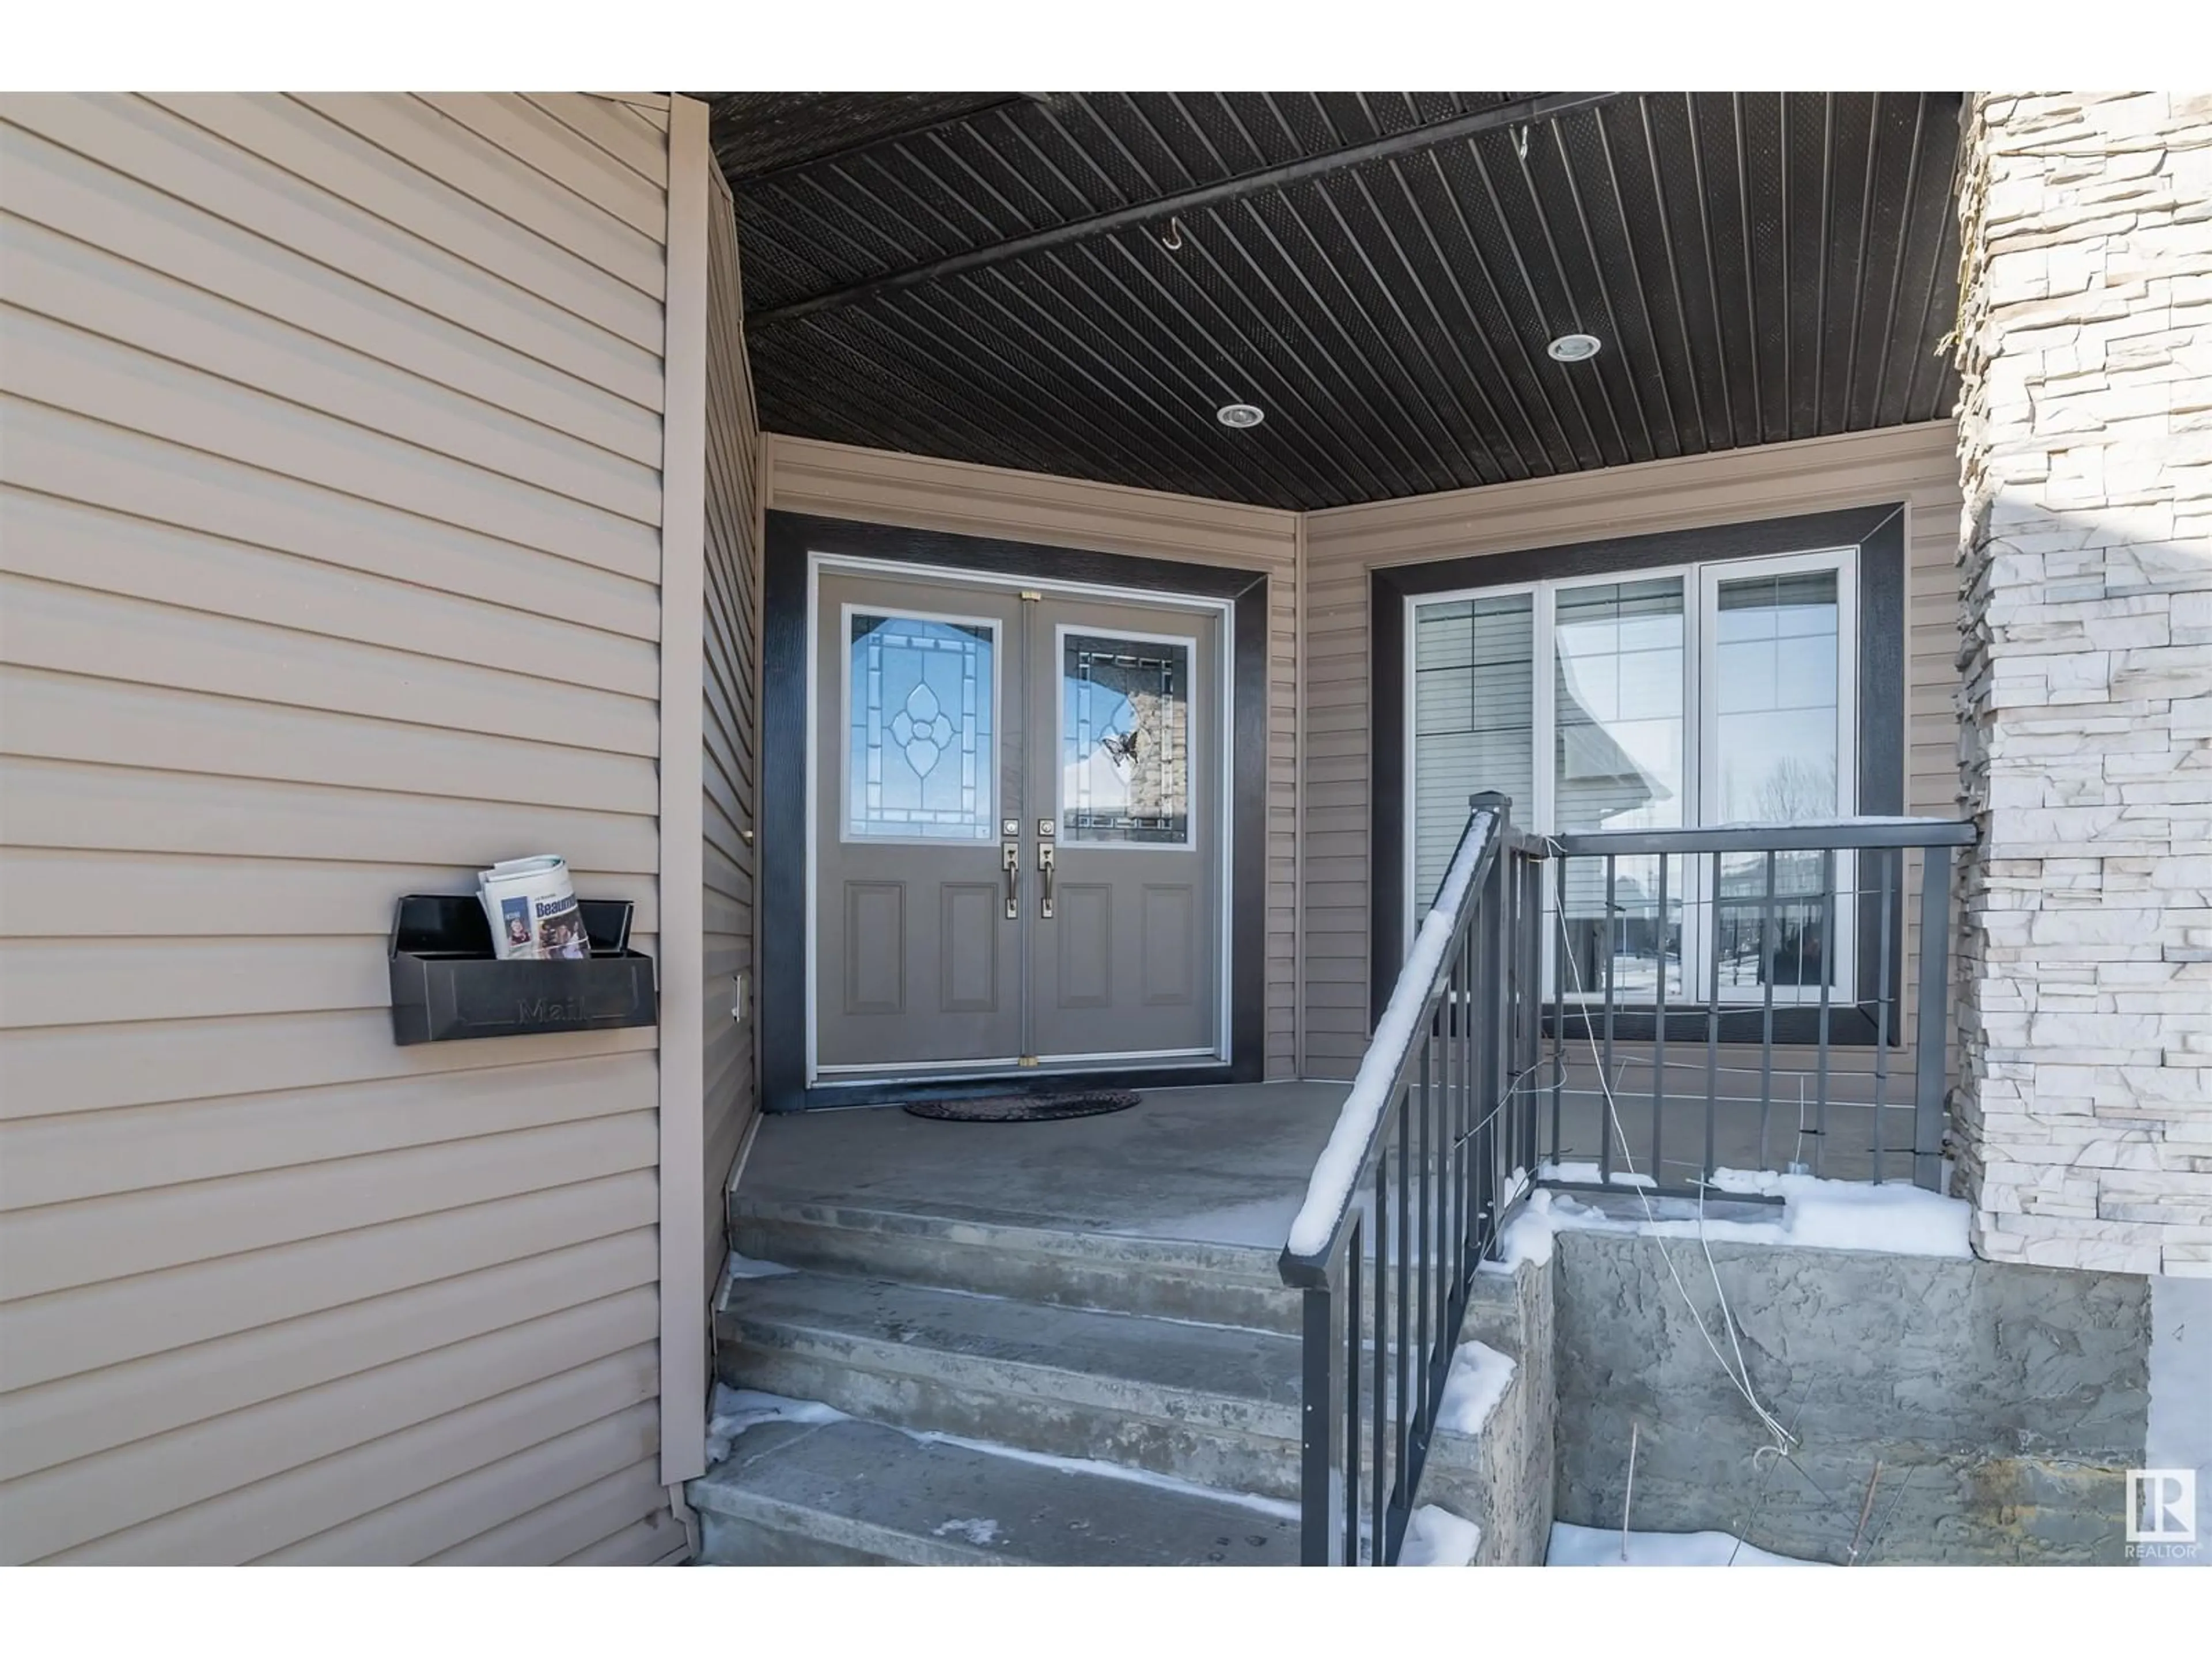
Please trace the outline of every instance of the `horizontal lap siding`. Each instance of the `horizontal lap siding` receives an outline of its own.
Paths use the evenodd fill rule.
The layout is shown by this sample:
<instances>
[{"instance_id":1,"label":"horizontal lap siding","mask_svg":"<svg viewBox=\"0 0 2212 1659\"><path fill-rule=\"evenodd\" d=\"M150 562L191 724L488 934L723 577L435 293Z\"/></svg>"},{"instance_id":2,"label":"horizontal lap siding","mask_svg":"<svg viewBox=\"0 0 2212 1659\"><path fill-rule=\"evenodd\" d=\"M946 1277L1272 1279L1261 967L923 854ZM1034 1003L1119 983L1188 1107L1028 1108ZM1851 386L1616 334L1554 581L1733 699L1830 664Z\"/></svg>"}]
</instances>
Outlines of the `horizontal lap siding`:
<instances>
[{"instance_id":1,"label":"horizontal lap siding","mask_svg":"<svg viewBox=\"0 0 2212 1659\"><path fill-rule=\"evenodd\" d=\"M483 862L545 848L566 854L585 892L635 901L642 948L655 948L665 100L514 98L20 97L0 101L0 1559L143 1562L649 1559L682 1547L657 1478L657 1070L652 1030L398 1048L391 1042L384 959L392 898L407 890L460 890Z\"/></svg>"},{"instance_id":2,"label":"horizontal lap siding","mask_svg":"<svg viewBox=\"0 0 2212 1659\"><path fill-rule=\"evenodd\" d=\"M1951 817L1959 811L1955 706L1958 602L1955 568L1960 503L1953 427L1948 422L1648 464L1315 514L1307 517L1306 721L1302 760L1306 790L1304 1000L1307 1074L1349 1078L1366 1049L1369 971L1369 578L1375 568L1899 501L1907 503L1906 811ZM1907 950L1917 952L1917 904L1909 902ZM1918 892L1917 858L1913 859L1909 896Z\"/></svg>"},{"instance_id":3,"label":"horizontal lap siding","mask_svg":"<svg viewBox=\"0 0 2212 1659\"><path fill-rule=\"evenodd\" d=\"M1267 838L1266 1074L1272 1079L1296 1076L1294 1007L1297 760L1297 515L1280 511L770 434L769 506L775 510L1265 571L1269 580L1269 689L1267 721Z\"/></svg>"},{"instance_id":4,"label":"horizontal lap siding","mask_svg":"<svg viewBox=\"0 0 2212 1659\"><path fill-rule=\"evenodd\" d=\"M710 172L707 397L707 508L705 538L703 762L704 1091L702 1204L708 1286L714 1285L726 1250L725 1188L757 1106L756 1023L749 1007L743 1020L733 1018L738 975L753 972L761 535L758 431L744 338L742 289L732 200L718 171Z\"/></svg>"}]
</instances>

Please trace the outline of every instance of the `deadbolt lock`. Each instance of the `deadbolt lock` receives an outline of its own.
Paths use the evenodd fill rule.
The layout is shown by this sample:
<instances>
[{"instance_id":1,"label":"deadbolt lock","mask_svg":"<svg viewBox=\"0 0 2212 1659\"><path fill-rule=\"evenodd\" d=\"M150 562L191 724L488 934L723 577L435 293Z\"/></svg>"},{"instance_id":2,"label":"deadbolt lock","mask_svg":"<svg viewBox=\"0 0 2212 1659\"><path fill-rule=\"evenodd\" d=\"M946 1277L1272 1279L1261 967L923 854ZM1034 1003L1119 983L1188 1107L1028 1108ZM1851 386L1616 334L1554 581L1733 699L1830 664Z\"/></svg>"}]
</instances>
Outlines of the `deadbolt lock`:
<instances>
[{"instance_id":1,"label":"deadbolt lock","mask_svg":"<svg viewBox=\"0 0 2212 1659\"><path fill-rule=\"evenodd\" d=\"M1056 832L1054 820L1048 818L1040 818L1037 822L1037 833L1040 839L1051 840Z\"/></svg>"}]
</instances>

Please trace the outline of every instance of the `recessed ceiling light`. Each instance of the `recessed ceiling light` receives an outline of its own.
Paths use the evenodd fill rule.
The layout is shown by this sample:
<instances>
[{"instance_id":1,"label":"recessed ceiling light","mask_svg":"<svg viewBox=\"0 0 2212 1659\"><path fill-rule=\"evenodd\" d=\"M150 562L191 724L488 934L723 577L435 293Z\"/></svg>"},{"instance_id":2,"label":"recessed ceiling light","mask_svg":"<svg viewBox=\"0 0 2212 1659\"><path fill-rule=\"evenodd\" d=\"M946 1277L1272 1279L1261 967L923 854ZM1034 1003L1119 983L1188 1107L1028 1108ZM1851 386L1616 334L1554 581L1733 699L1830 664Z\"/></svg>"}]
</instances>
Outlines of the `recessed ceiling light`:
<instances>
[{"instance_id":1,"label":"recessed ceiling light","mask_svg":"<svg viewBox=\"0 0 2212 1659\"><path fill-rule=\"evenodd\" d=\"M1550 341L1547 347L1548 356L1563 363L1585 361L1596 356L1602 348L1602 341L1592 335L1577 332L1562 335Z\"/></svg>"},{"instance_id":2,"label":"recessed ceiling light","mask_svg":"<svg viewBox=\"0 0 2212 1659\"><path fill-rule=\"evenodd\" d=\"M1257 426L1264 418L1264 411L1256 406L1247 403L1232 403L1222 406L1217 412L1217 417L1223 425L1234 428L1247 428Z\"/></svg>"}]
</instances>

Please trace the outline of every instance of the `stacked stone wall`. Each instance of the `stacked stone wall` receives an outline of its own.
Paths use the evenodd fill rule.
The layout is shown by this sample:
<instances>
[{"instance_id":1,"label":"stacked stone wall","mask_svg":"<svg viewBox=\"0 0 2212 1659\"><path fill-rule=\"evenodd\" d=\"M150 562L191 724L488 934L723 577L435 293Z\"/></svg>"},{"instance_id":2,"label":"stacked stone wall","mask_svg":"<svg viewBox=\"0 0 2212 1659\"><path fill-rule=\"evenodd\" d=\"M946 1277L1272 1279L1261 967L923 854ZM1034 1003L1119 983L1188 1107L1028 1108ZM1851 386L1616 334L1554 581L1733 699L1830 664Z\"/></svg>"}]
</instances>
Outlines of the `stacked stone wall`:
<instances>
[{"instance_id":1,"label":"stacked stone wall","mask_svg":"<svg viewBox=\"0 0 2212 1659\"><path fill-rule=\"evenodd\" d=\"M1961 1188L1976 1204L1975 1247L1990 1260L2212 1276L2212 94L1988 92L1970 99L1962 146L1960 441L1962 474L1961 759L1966 806L1983 834L1963 880L1959 1139Z\"/></svg>"}]
</instances>

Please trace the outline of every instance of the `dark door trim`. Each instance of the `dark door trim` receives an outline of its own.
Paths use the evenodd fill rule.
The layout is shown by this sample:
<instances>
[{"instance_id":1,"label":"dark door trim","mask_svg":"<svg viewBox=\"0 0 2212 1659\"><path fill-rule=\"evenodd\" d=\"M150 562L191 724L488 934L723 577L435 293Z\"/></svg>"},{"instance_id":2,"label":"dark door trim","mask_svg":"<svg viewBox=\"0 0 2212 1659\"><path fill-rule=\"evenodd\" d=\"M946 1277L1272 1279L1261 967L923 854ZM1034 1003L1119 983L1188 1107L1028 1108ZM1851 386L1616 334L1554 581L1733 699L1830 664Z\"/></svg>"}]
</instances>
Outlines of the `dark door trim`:
<instances>
[{"instance_id":1,"label":"dark door trim","mask_svg":"<svg viewBox=\"0 0 2212 1659\"><path fill-rule=\"evenodd\" d=\"M763 1106L769 1110L1085 1086L1138 1087L1261 1080L1264 1070L1268 577L1251 570L769 511L766 515L763 637L763 744L759 819L762 908L759 1006ZM1230 1060L1224 1065L1077 1074L1058 1070L1029 1078L808 1085L805 1076L806 791L808 572L812 554L1231 602L1231 769Z\"/></svg>"},{"instance_id":2,"label":"dark door trim","mask_svg":"<svg viewBox=\"0 0 2212 1659\"><path fill-rule=\"evenodd\" d=\"M1905 756L1905 507L1891 504L1374 569L1370 574L1370 1024L1381 1018L1405 953L1404 814L1406 800L1404 661L1406 599L1464 589L1849 546L1858 548L1858 811L1887 816L1903 811ZM1863 949L1858 955L1858 1007L1838 1010L1832 1018L1831 1041L1872 1045L1875 1038L1876 951ZM1817 1013L1795 1006L1775 1011L1777 1042L1812 1042L1817 1036ZM1895 895L1890 986L1902 986L1903 897ZM1669 1040L1702 1039L1703 1015L1669 1017ZM1615 1030L1627 1040L1649 1040L1652 1017L1622 1014ZM1859 938L1877 938L1878 899L1862 896ZM1893 1007L1891 1029L1901 1042L1900 1022ZM1735 1036L1724 1014L1723 1041Z\"/></svg>"}]
</instances>

